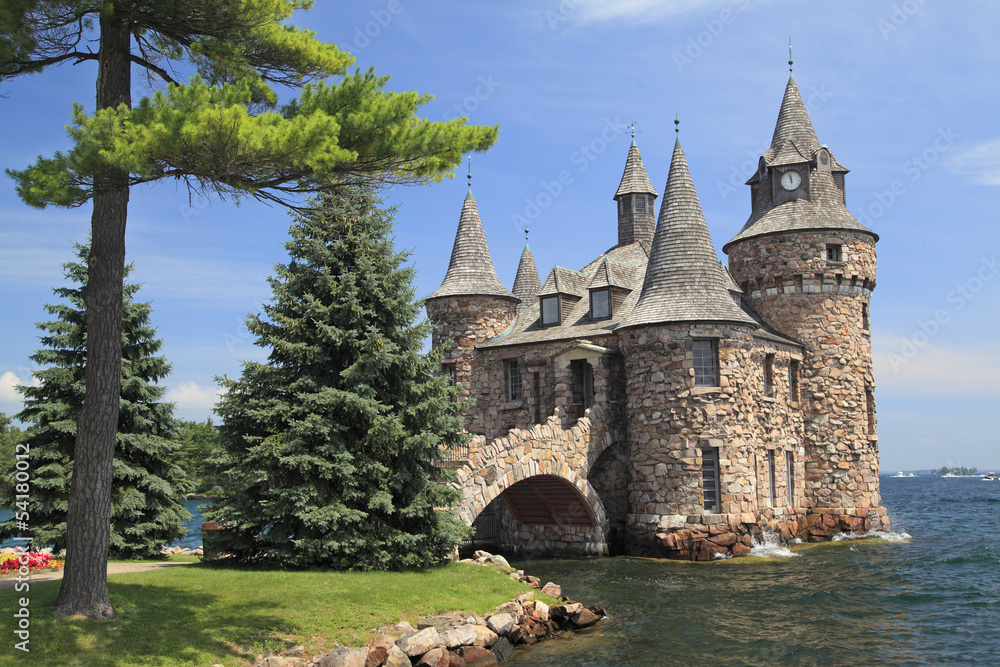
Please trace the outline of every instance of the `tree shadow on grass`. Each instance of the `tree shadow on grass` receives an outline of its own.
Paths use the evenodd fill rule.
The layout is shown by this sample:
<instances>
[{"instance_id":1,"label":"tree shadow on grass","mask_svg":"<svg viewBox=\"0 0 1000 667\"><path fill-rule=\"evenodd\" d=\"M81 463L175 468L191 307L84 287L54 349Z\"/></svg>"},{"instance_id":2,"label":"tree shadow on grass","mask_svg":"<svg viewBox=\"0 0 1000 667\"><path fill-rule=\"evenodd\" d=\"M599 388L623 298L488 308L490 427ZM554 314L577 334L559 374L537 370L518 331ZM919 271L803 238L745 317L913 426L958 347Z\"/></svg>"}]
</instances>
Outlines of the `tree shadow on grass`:
<instances>
[{"instance_id":1,"label":"tree shadow on grass","mask_svg":"<svg viewBox=\"0 0 1000 667\"><path fill-rule=\"evenodd\" d=\"M121 583L109 582L109 594L118 611L116 620L104 624L84 619L57 619L52 613L59 585L32 586L31 664L56 664L68 667L117 667L203 665L218 662L233 663L235 658L251 663L258 653L281 650L292 644L283 638L294 632L292 625L282 617L280 610L271 610L266 602L237 601L227 602L209 592L188 590L180 586Z\"/></svg>"}]
</instances>

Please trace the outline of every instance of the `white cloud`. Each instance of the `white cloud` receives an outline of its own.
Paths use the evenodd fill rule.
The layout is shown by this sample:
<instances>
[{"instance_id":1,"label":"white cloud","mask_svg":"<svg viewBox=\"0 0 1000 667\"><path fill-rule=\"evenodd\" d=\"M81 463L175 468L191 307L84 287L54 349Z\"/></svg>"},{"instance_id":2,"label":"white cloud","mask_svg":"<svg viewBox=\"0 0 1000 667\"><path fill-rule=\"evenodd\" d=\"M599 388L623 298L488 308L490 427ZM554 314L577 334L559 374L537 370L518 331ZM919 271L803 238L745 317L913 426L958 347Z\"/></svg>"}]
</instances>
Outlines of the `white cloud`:
<instances>
[{"instance_id":1,"label":"white cloud","mask_svg":"<svg viewBox=\"0 0 1000 667\"><path fill-rule=\"evenodd\" d=\"M20 379L14 372L8 371L0 375L0 401L5 403L10 402L20 402L21 398L20 393L14 388L22 383Z\"/></svg>"},{"instance_id":2,"label":"white cloud","mask_svg":"<svg viewBox=\"0 0 1000 667\"><path fill-rule=\"evenodd\" d=\"M962 175L972 175L974 183L982 185L1000 185L1000 139L993 139L972 148L956 154L949 158L945 163L946 168L954 173Z\"/></svg>"},{"instance_id":3,"label":"white cloud","mask_svg":"<svg viewBox=\"0 0 1000 667\"><path fill-rule=\"evenodd\" d=\"M22 407L23 397L16 389L17 385L38 386L40 383L37 378L32 375L27 370L28 375L28 379L23 378L13 371L7 371L0 375L0 411L4 412L8 417L21 411Z\"/></svg>"},{"instance_id":4,"label":"white cloud","mask_svg":"<svg viewBox=\"0 0 1000 667\"><path fill-rule=\"evenodd\" d=\"M707 2L703 0L575 0L574 4L579 8L580 18L585 21L605 21L619 19L631 20L661 18L690 11L694 9L705 9L715 5L732 4L728 1Z\"/></svg>"},{"instance_id":5,"label":"white cloud","mask_svg":"<svg viewBox=\"0 0 1000 667\"><path fill-rule=\"evenodd\" d=\"M1000 394L1000 352L992 350L937 347L929 342L919 347L906 339L876 339L873 343L873 353L877 390L879 394L897 396L968 395L980 396Z\"/></svg>"},{"instance_id":6,"label":"white cloud","mask_svg":"<svg viewBox=\"0 0 1000 667\"><path fill-rule=\"evenodd\" d=\"M180 409L197 409L210 410L224 391L219 387L204 387L193 381L190 381L171 388L166 393L164 401L173 403Z\"/></svg>"}]
</instances>

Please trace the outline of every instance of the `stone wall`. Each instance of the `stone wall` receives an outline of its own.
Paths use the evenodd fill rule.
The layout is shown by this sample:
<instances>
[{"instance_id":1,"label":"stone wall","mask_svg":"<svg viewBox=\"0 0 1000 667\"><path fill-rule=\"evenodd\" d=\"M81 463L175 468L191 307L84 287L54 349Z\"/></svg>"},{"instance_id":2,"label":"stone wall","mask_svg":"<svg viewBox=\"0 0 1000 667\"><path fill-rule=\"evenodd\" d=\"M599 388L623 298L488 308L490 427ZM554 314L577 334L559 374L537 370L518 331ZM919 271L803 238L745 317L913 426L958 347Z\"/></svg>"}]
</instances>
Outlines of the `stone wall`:
<instances>
[{"instance_id":1,"label":"stone wall","mask_svg":"<svg viewBox=\"0 0 1000 667\"><path fill-rule=\"evenodd\" d=\"M596 526L588 530L580 526L561 526L557 523L546 527L516 525L506 529L507 537L527 531L530 539L539 541L535 546L525 545L526 551L544 552L550 555L603 555L607 553L608 521L601 498L588 479L588 473L606 448L616 441L616 434L604 426L603 410L596 406L569 428L563 425L564 417L560 408L543 425L533 425L527 429L513 429L502 437L489 440L479 434L470 441L468 460L456 470L456 486L463 494L460 514L470 525L485 508L505 491L519 482L541 475L551 475L561 478L576 489L586 506L585 510L592 513ZM509 518L508 525L517 523Z\"/></svg>"},{"instance_id":2,"label":"stone wall","mask_svg":"<svg viewBox=\"0 0 1000 667\"><path fill-rule=\"evenodd\" d=\"M604 406L609 417L617 415L622 402L621 357L613 351L614 339L609 337L587 341L593 346L610 350L607 354L584 349L577 354L572 341L560 341L527 347L483 348L474 351L476 374L468 380L468 395L476 400L476 433L484 435L488 439L502 437L512 429L528 429L534 425L545 423L550 416L559 412L561 426L570 427L583 413L585 408L575 394L570 356L579 360L588 356L593 379L594 404ZM521 400L509 401L504 361L517 361L521 375Z\"/></svg>"},{"instance_id":3,"label":"stone wall","mask_svg":"<svg viewBox=\"0 0 1000 667\"><path fill-rule=\"evenodd\" d=\"M804 474L803 423L800 405L789 397L787 370L791 361L802 363L799 348L777 344L753 335L750 328L740 325L677 324L632 329L622 333L621 347L625 358L628 433L631 485L626 549L636 555L704 559L719 553L737 553L773 519L775 531L795 534L805 530L789 518L801 514ZM695 338L717 340L719 370L719 387L695 387L692 342ZM704 510L702 452L710 448L718 450L720 505L717 513ZM774 375L771 396L765 396L764 366L769 357ZM788 503L787 468L788 453L792 461L793 502ZM775 469L773 478L768 469L768 451L774 452ZM775 483L773 509L770 502L772 477ZM711 537L713 547L702 546Z\"/></svg>"},{"instance_id":4,"label":"stone wall","mask_svg":"<svg viewBox=\"0 0 1000 667\"><path fill-rule=\"evenodd\" d=\"M730 267L737 281L743 285L754 308L771 324L804 343L808 351L802 369L802 402L806 418L805 444L807 457L804 506L847 517L843 510L851 509L862 515L881 506L878 482L878 452L874 413L874 381L869 328L864 320L875 283L876 254L873 237L863 233L828 231L755 237L735 244L729 249ZM826 249L829 244L841 245L841 261L827 261Z\"/></svg>"},{"instance_id":5,"label":"stone wall","mask_svg":"<svg viewBox=\"0 0 1000 667\"><path fill-rule=\"evenodd\" d=\"M481 359L474 349L476 345L507 330L514 321L516 302L509 299L485 296L461 296L429 299L426 303L427 316L433 325L432 346L446 348L441 364L454 364L457 383L463 387L462 397L476 399L476 408L466 413L466 429L474 434L484 432L481 418L482 408L487 407L477 394L478 385L486 374L481 366Z\"/></svg>"}]
</instances>

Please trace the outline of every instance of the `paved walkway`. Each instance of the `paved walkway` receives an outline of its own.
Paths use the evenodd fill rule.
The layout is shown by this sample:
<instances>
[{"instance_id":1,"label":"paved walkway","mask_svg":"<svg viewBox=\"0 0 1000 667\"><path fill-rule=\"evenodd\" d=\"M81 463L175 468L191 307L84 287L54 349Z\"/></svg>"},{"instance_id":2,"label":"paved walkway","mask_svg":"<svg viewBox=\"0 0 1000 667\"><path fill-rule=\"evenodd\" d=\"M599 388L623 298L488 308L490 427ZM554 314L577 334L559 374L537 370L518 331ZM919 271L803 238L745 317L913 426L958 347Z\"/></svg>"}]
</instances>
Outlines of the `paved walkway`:
<instances>
[{"instance_id":1,"label":"paved walkway","mask_svg":"<svg viewBox=\"0 0 1000 667\"><path fill-rule=\"evenodd\" d=\"M155 562L151 563L109 563L107 572L109 575L116 574L146 571L192 564L185 562ZM49 581L61 580L63 576L63 568L56 570L44 570L31 573L29 583L34 584ZM16 575L5 575L0 580L0 590L14 587L17 582Z\"/></svg>"}]
</instances>

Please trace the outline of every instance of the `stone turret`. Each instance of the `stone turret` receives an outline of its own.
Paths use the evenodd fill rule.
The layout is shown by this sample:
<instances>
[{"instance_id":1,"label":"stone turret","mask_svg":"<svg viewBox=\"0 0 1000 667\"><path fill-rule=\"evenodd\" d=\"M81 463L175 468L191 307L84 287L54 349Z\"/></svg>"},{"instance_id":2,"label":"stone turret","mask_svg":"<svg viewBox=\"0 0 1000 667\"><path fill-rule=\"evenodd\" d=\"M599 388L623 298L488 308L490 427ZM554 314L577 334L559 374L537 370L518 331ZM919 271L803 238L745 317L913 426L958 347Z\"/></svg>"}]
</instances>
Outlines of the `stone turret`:
<instances>
[{"instance_id":1,"label":"stone turret","mask_svg":"<svg viewBox=\"0 0 1000 667\"><path fill-rule=\"evenodd\" d=\"M725 247L731 272L755 311L778 330L806 345L801 385L805 427L805 505L812 513L838 516L838 526L827 518L826 533L856 527L844 525L844 517L866 517L883 512L878 489L878 461L874 409L874 392L868 306L876 278L876 234L859 223L845 207L844 169L826 146L819 143L794 79L789 77L769 150L760 158L758 171L748 182L752 196L752 211L744 227Z\"/></svg>"},{"instance_id":2,"label":"stone turret","mask_svg":"<svg viewBox=\"0 0 1000 667\"><path fill-rule=\"evenodd\" d=\"M534 303L538 297L542 286L534 260L528 244L526 243L521 255L513 287L513 293L520 301L517 307L517 312Z\"/></svg>"},{"instance_id":3,"label":"stone turret","mask_svg":"<svg viewBox=\"0 0 1000 667\"><path fill-rule=\"evenodd\" d=\"M653 187L645 169L637 146L633 137L621 181L614 197L618 206L618 245L625 245L640 241L648 244L652 243L655 230L654 202L658 194Z\"/></svg>"},{"instance_id":4,"label":"stone turret","mask_svg":"<svg viewBox=\"0 0 1000 667\"><path fill-rule=\"evenodd\" d=\"M506 331L514 321L516 307L520 300L502 285L496 273L476 203L470 189L464 201L447 273L440 287L426 298L426 310L433 327L432 341L435 347L442 346L446 348L442 370L450 374L456 382L465 386L463 396L468 397L473 380L482 379L478 366L479 360L475 353L475 346ZM467 428L474 433L479 431L476 421L477 410L468 413Z\"/></svg>"},{"instance_id":5,"label":"stone turret","mask_svg":"<svg viewBox=\"0 0 1000 667\"><path fill-rule=\"evenodd\" d=\"M619 327L621 346L625 351L626 413L631 438L630 461L631 485L627 543L632 554L643 555L677 554L681 547L667 532L687 523L690 516L722 512L735 515L756 510L750 471L745 469L754 445L749 431L741 426L746 413L748 376L754 372L753 356L755 320L740 307L719 262L691 178L679 139L675 146L641 293L635 306ZM703 464L718 467L720 461L727 464L713 474L715 488L733 489L712 504L704 492Z\"/></svg>"}]
</instances>

